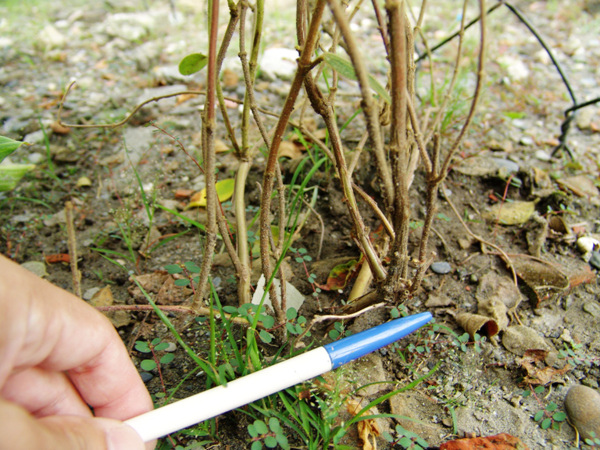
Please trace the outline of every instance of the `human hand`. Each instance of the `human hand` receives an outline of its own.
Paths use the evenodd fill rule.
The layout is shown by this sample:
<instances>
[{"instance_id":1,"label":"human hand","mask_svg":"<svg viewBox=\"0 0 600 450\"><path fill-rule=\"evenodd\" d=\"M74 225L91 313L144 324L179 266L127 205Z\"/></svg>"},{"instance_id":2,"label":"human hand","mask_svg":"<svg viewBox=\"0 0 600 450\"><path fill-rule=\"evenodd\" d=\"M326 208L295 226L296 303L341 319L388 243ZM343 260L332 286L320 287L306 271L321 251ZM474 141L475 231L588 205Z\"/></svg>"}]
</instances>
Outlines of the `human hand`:
<instances>
[{"instance_id":1,"label":"human hand","mask_svg":"<svg viewBox=\"0 0 600 450\"><path fill-rule=\"evenodd\" d=\"M153 406L149 395L114 328L104 316L73 295L41 279L0 255L0 449L87 449L133 450L154 448L154 443L143 444L136 432L122 421L151 410Z\"/></svg>"}]
</instances>

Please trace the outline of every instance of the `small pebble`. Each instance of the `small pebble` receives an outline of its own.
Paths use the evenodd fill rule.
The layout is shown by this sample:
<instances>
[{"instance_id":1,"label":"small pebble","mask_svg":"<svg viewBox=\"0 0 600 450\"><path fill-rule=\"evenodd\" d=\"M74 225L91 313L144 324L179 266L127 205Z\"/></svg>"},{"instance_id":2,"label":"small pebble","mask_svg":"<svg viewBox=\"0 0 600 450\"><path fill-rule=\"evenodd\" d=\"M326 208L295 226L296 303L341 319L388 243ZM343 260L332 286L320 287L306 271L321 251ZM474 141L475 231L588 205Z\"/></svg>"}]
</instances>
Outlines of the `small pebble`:
<instances>
[{"instance_id":1,"label":"small pebble","mask_svg":"<svg viewBox=\"0 0 600 450\"><path fill-rule=\"evenodd\" d=\"M600 270L600 251L595 251L591 253L591 255L589 261L588 261L590 265L596 269Z\"/></svg>"},{"instance_id":2,"label":"small pebble","mask_svg":"<svg viewBox=\"0 0 600 450\"><path fill-rule=\"evenodd\" d=\"M570 422L576 427L582 439L590 439L593 432L596 436L600 436L600 393L592 388L580 385L574 385L568 391L564 401L565 409L569 417Z\"/></svg>"},{"instance_id":3,"label":"small pebble","mask_svg":"<svg viewBox=\"0 0 600 450\"><path fill-rule=\"evenodd\" d=\"M582 307L584 311L597 318L600 317L600 307L597 303L593 302L586 302Z\"/></svg>"},{"instance_id":4,"label":"small pebble","mask_svg":"<svg viewBox=\"0 0 600 450\"><path fill-rule=\"evenodd\" d=\"M545 161L549 161L552 159L551 155L542 150L538 150L535 152L535 156L538 160Z\"/></svg>"},{"instance_id":5,"label":"small pebble","mask_svg":"<svg viewBox=\"0 0 600 450\"><path fill-rule=\"evenodd\" d=\"M441 274L446 274L450 272L451 272L452 268L450 264L446 262L436 262L432 264L431 265L431 269L434 273Z\"/></svg>"},{"instance_id":6,"label":"small pebble","mask_svg":"<svg viewBox=\"0 0 600 450\"><path fill-rule=\"evenodd\" d=\"M173 343L169 342L167 348L164 349L165 352L173 352L177 350L177 347L175 343Z\"/></svg>"},{"instance_id":7,"label":"small pebble","mask_svg":"<svg viewBox=\"0 0 600 450\"><path fill-rule=\"evenodd\" d=\"M151 373L147 372L141 372L140 375L141 378L144 383L146 383L153 379L154 376Z\"/></svg>"}]
</instances>

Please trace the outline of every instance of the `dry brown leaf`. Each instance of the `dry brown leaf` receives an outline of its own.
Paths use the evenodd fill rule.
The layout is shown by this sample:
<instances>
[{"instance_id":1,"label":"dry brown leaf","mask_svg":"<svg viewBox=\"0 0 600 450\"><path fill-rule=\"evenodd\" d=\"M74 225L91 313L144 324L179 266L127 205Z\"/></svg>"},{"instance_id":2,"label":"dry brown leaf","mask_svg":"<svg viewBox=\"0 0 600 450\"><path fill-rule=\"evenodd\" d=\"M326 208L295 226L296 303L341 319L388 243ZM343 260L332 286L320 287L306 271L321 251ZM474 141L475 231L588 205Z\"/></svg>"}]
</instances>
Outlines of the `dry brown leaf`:
<instances>
[{"instance_id":1,"label":"dry brown leaf","mask_svg":"<svg viewBox=\"0 0 600 450\"><path fill-rule=\"evenodd\" d=\"M547 385L551 383L564 383L563 375L571 369L571 366L567 364L561 369L556 369L545 364L545 360L548 354L548 351L539 349L531 349L526 351L523 357L518 360L519 364L526 370L528 375L523 380L523 384L540 385Z\"/></svg>"},{"instance_id":2,"label":"dry brown leaf","mask_svg":"<svg viewBox=\"0 0 600 450\"><path fill-rule=\"evenodd\" d=\"M182 94L176 97L176 106L181 104L194 98L198 96L197 94Z\"/></svg>"},{"instance_id":3,"label":"dry brown leaf","mask_svg":"<svg viewBox=\"0 0 600 450\"><path fill-rule=\"evenodd\" d=\"M215 148L215 153L223 153L229 151L231 147L226 143L222 140L218 139L216 139L214 144Z\"/></svg>"},{"instance_id":4,"label":"dry brown leaf","mask_svg":"<svg viewBox=\"0 0 600 450\"><path fill-rule=\"evenodd\" d=\"M500 329L498 323L493 319L489 317L470 313L459 313L456 317L457 323L466 331L467 331L472 339L476 333L486 336L490 338L498 334Z\"/></svg>"},{"instance_id":5,"label":"dry brown leaf","mask_svg":"<svg viewBox=\"0 0 600 450\"><path fill-rule=\"evenodd\" d=\"M548 262L543 262L523 256L513 255L511 258L511 262L518 276L524 283L520 285L522 290L534 303L536 308L544 300L551 297L554 294L563 291L569 287L569 279L555 264Z\"/></svg>"},{"instance_id":6,"label":"dry brown leaf","mask_svg":"<svg viewBox=\"0 0 600 450\"><path fill-rule=\"evenodd\" d=\"M376 437L381 435L381 428L374 419L367 419L357 422L357 427L358 435L363 444L363 450L376 450L377 446ZM352 398L346 399L347 411L354 416L362 409L362 407L359 401ZM374 414L373 410L368 410L365 414L369 415Z\"/></svg>"},{"instance_id":7,"label":"dry brown leaf","mask_svg":"<svg viewBox=\"0 0 600 450\"><path fill-rule=\"evenodd\" d=\"M279 149L279 157L286 157L292 159L296 159L302 157L302 152L299 146L295 145L292 141L281 141Z\"/></svg>"}]
</instances>

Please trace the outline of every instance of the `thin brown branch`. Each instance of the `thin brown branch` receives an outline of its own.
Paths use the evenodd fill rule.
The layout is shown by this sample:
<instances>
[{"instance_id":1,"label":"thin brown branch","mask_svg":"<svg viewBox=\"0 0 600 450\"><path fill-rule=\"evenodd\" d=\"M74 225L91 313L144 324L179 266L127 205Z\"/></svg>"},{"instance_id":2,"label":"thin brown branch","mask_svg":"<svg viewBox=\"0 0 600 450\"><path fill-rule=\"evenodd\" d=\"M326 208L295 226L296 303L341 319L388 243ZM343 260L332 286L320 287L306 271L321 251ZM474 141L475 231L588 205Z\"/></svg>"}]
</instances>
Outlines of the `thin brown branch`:
<instances>
[{"instance_id":1,"label":"thin brown branch","mask_svg":"<svg viewBox=\"0 0 600 450\"><path fill-rule=\"evenodd\" d=\"M271 204L271 197L277 164L277 159L280 145L296 100L301 89L304 77L311 68L311 59L318 40L320 26L325 6L325 0L318 0L313 10L306 41L302 49L298 63L298 67L285 102L272 140L263 178L263 189L261 197L260 222L260 241L262 269L267 283L272 279L269 247ZM272 283L269 293L273 305L278 304L277 296ZM285 312L276 311L278 321L282 322L285 318Z\"/></svg>"},{"instance_id":2,"label":"thin brown branch","mask_svg":"<svg viewBox=\"0 0 600 450\"><path fill-rule=\"evenodd\" d=\"M483 84L484 72L486 37L486 27L485 0L479 0L480 14L480 40L478 56L478 66L476 84L474 93L469 112L460 132L449 151L442 166L439 176L442 180L446 175L451 161L473 119L478 102L480 97Z\"/></svg>"},{"instance_id":3,"label":"thin brown branch","mask_svg":"<svg viewBox=\"0 0 600 450\"><path fill-rule=\"evenodd\" d=\"M360 51L350 27L343 8L338 0L327 0L335 21L340 30L357 77L362 96L363 111L365 116L368 131L374 148L374 152L377 162L377 166L382 182L383 195L386 206L390 206L393 202L394 192L392 178L388 164L379 122L379 110L375 101L369 84L367 71L365 66L364 57L364 53Z\"/></svg>"}]
</instances>

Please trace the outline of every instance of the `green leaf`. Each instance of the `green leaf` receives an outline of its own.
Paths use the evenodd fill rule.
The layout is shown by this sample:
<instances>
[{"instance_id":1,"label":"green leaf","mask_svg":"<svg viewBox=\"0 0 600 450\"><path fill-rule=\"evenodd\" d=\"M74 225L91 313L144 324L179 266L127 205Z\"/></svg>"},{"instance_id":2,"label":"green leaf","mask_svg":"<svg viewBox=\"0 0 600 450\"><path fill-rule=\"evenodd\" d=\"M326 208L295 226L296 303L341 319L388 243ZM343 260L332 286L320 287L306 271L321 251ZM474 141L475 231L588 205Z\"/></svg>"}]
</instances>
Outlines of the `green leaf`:
<instances>
[{"instance_id":1,"label":"green leaf","mask_svg":"<svg viewBox=\"0 0 600 450\"><path fill-rule=\"evenodd\" d=\"M151 352L147 342L143 341L136 341L135 345L135 349L143 353L147 353Z\"/></svg>"},{"instance_id":2,"label":"green leaf","mask_svg":"<svg viewBox=\"0 0 600 450\"><path fill-rule=\"evenodd\" d=\"M190 284L190 280L188 279L179 279L174 281L174 285L177 286L184 287L189 285Z\"/></svg>"},{"instance_id":3,"label":"green leaf","mask_svg":"<svg viewBox=\"0 0 600 450\"><path fill-rule=\"evenodd\" d=\"M271 342L273 338L273 335L270 333L264 330L261 330L259 334L260 339L265 343L267 343L267 344Z\"/></svg>"},{"instance_id":4,"label":"green leaf","mask_svg":"<svg viewBox=\"0 0 600 450\"><path fill-rule=\"evenodd\" d=\"M276 433L281 432L281 427L278 419L274 417L270 417L268 423L269 421L269 428L270 428L272 432Z\"/></svg>"},{"instance_id":5,"label":"green leaf","mask_svg":"<svg viewBox=\"0 0 600 450\"><path fill-rule=\"evenodd\" d=\"M258 436L259 434L254 425L255 424L251 424L247 426L248 432L250 435L250 436L254 438Z\"/></svg>"},{"instance_id":6,"label":"green leaf","mask_svg":"<svg viewBox=\"0 0 600 450\"><path fill-rule=\"evenodd\" d=\"M539 394L543 393L545 389L544 386L536 386L538 387L534 388L534 392L538 394Z\"/></svg>"},{"instance_id":7,"label":"green leaf","mask_svg":"<svg viewBox=\"0 0 600 450\"><path fill-rule=\"evenodd\" d=\"M534 419L536 422L541 420L544 416L544 412L542 409L535 414Z\"/></svg>"},{"instance_id":8,"label":"green leaf","mask_svg":"<svg viewBox=\"0 0 600 450\"><path fill-rule=\"evenodd\" d=\"M173 361L175 356L173 353L167 353L160 358L160 363L163 364L167 364Z\"/></svg>"},{"instance_id":9,"label":"green leaf","mask_svg":"<svg viewBox=\"0 0 600 450\"><path fill-rule=\"evenodd\" d=\"M179 72L183 75L190 75L200 71L207 65L208 60L207 56L200 53L193 53L183 58L179 65Z\"/></svg>"},{"instance_id":10,"label":"green leaf","mask_svg":"<svg viewBox=\"0 0 600 450\"><path fill-rule=\"evenodd\" d=\"M273 327L275 323L275 321L273 317L268 315L261 315L259 319L262 323L265 328L269 328L269 329Z\"/></svg>"},{"instance_id":11,"label":"green leaf","mask_svg":"<svg viewBox=\"0 0 600 450\"><path fill-rule=\"evenodd\" d=\"M201 269L198 265L193 262L189 261L187 262L185 262L184 265L187 270L192 273L196 273L196 274L200 273Z\"/></svg>"},{"instance_id":12,"label":"green leaf","mask_svg":"<svg viewBox=\"0 0 600 450\"><path fill-rule=\"evenodd\" d=\"M2 162L8 155L12 153L25 143L20 141L17 141L0 135L0 162Z\"/></svg>"},{"instance_id":13,"label":"green leaf","mask_svg":"<svg viewBox=\"0 0 600 450\"><path fill-rule=\"evenodd\" d=\"M268 428L264 421L258 419L254 421L254 425L256 429L257 432L262 435L268 433Z\"/></svg>"},{"instance_id":14,"label":"green leaf","mask_svg":"<svg viewBox=\"0 0 600 450\"><path fill-rule=\"evenodd\" d=\"M289 320L294 320L297 316L297 312L295 308L291 307L286 312L286 318Z\"/></svg>"},{"instance_id":15,"label":"green leaf","mask_svg":"<svg viewBox=\"0 0 600 450\"><path fill-rule=\"evenodd\" d=\"M171 264L163 267L169 274L178 274L184 271L183 270L178 264Z\"/></svg>"},{"instance_id":16,"label":"green leaf","mask_svg":"<svg viewBox=\"0 0 600 450\"><path fill-rule=\"evenodd\" d=\"M549 418L547 418L543 420L541 424L541 428L544 429L544 430L549 428L552 423L552 420Z\"/></svg>"},{"instance_id":17,"label":"green leaf","mask_svg":"<svg viewBox=\"0 0 600 450\"><path fill-rule=\"evenodd\" d=\"M163 343L160 343L154 347L155 351L161 351L166 349L169 347L169 343L165 342L161 342Z\"/></svg>"},{"instance_id":18,"label":"green leaf","mask_svg":"<svg viewBox=\"0 0 600 450\"><path fill-rule=\"evenodd\" d=\"M255 441L252 443L251 450L261 450L262 448L262 443L259 441Z\"/></svg>"},{"instance_id":19,"label":"green leaf","mask_svg":"<svg viewBox=\"0 0 600 450\"><path fill-rule=\"evenodd\" d=\"M0 166L0 192L9 191L15 188L17 184L26 173L35 168L35 165L27 164L10 164L6 165Z\"/></svg>"},{"instance_id":20,"label":"green leaf","mask_svg":"<svg viewBox=\"0 0 600 450\"><path fill-rule=\"evenodd\" d=\"M282 448L283 450L288 449L290 448L287 437L284 434L278 433L277 432L276 437L277 441Z\"/></svg>"},{"instance_id":21,"label":"green leaf","mask_svg":"<svg viewBox=\"0 0 600 450\"><path fill-rule=\"evenodd\" d=\"M357 80L356 74L351 62L333 53L325 53L323 56L326 64L336 71L342 76L353 80ZM371 88L374 91L389 104L392 102L387 91L375 78L368 74L368 81Z\"/></svg>"},{"instance_id":22,"label":"green leaf","mask_svg":"<svg viewBox=\"0 0 600 450\"><path fill-rule=\"evenodd\" d=\"M275 448L278 444L278 443L275 437L273 436L266 436L264 440L266 447L271 448Z\"/></svg>"},{"instance_id":23,"label":"green leaf","mask_svg":"<svg viewBox=\"0 0 600 450\"><path fill-rule=\"evenodd\" d=\"M557 409L558 405L556 404L557 403L551 402L547 405L546 410L550 412L551 412Z\"/></svg>"},{"instance_id":24,"label":"green leaf","mask_svg":"<svg viewBox=\"0 0 600 450\"><path fill-rule=\"evenodd\" d=\"M155 361L153 360L148 360L150 359L141 361L140 366L144 371L150 371L154 370L157 366Z\"/></svg>"},{"instance_id":25,"label":"green leaf","mask_svg":"<svg viewBox=\"0 0 600 450\"><path fill-rule=\"evenodd\" d=\"M565 412L556 412L552 417L555 421L560 422L561 422L565 420L567 416Z\"/></svg>"}]
</instances>

